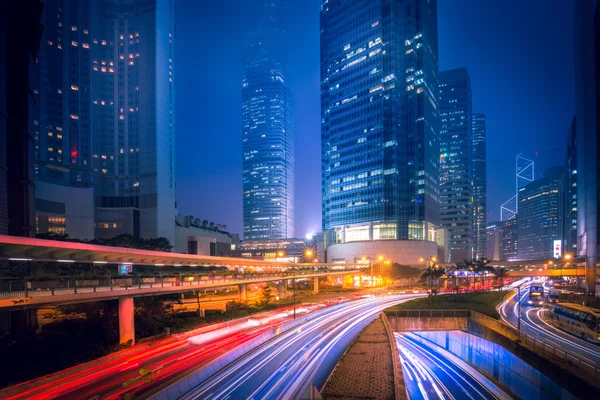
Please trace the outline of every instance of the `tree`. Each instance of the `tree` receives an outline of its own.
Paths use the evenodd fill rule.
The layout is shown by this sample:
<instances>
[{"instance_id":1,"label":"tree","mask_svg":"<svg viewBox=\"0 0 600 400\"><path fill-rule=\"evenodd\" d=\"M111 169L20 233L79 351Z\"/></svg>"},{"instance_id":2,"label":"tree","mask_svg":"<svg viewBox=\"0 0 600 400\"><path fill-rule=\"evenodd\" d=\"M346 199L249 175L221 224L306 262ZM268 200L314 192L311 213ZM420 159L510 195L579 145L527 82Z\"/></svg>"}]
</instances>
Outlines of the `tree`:
<instances>
[{"instance_id":1,"label":"tree","mask_svg":"<svg viewBox=\"0 0 600 400\"><path fill-rule=\"evenodd\" d=\"M222 230L225 231L227 230L227 225L223 224L222 226Z\"/></svg>"},{"instance_id":2,"label":"tree","mask_svg":"<svg viewBox=\"0 0 600 400\"><path fill-rule=\"evenodd\" d=\"M257 302L257 305L262 307L268 305L271 301L273 297L272 291L271 287L267 286L266 286L260 291L259 296L259 298Z\"/></svg>"},{"instance_id":3,"label":"tree","mask_svg":"<svg viewBox=\"0 0 600 400\"><path fill-rule=\"evenodd\" d=\"M211 229L213 229L215 225L215 223L214 222L210 222L209 227Z\"/></svg>"},{"instance_id":4,"label":"tree","mask_svg":"<svg viewBox=\"0 0 600 400\"><path fill-rule=\"evenodd\" d=\"M495 276L496 281L496 285L498 285L498 279L500 282L500 288L502 289L504 286L504 281L505 279L508 275L508 270L505 268L495 268L493 272Z\"/></svg>"},{"instance_id":5,"label":"tree","mask_svg":"<svg viewBox=\"0 0 600 400\"><path fill-rule=\"evenodd\" d=\"M482 286L485 286L485 279L486 273L495 271L494 270L494 269L488 265L490 261L485 257L482 257L482 258L471 262L473 266L473 271L480 274L482 283Z\"/></svg>"},{"instance_id":6,"label":"tree","mask_svg":"<svg viewBox=\"0 0 600 400\"><path fill-rule=\"evenodd\" d=\"M207 228L209 224L208 219L207 221L206 219L202 221L202 227Z\"/></svg>"},{"instance_id":7,"label":"tree","mask_svg":"<svg viewBox=\"0 0 600 400\"><path fill-rule=\"evenodd\" d=\"M470 271L473 271L473 265L472 261L464 259L461 263L460 261L456 263L455 264L455 271L457 272L462 271L466 271L467 273L467 291L469 287L469 275L468 275ZM458 283L457 287L461 286Z\"/></svg>"},{"instance_id":8,"label":"tree","mask_svg":"<svg viewBox=\"0 0 600 400\"><path fill-rule=\"evenodd\" d=\"M220 231L222 228L221 224L216 224L215 229L218 231Z\"/></svg>"},{"instance_id":9,"label":"tree","mask_svg":"<svg viewBox=\"0 0 600 400\"><path fill-rule=\"evenodd\" d=\"M445 275L445 269L438 266L434 264L434 265L429 267L422 273L421 278L422 281L426 281L431 289L430 290L430 296L437 294L437 288L438 287L434 288L433 281L439 281L440 278ZM431 301L431 296L429 300ZM434 292L435 289L435 294Z\"/></svg>"}]
</instances>

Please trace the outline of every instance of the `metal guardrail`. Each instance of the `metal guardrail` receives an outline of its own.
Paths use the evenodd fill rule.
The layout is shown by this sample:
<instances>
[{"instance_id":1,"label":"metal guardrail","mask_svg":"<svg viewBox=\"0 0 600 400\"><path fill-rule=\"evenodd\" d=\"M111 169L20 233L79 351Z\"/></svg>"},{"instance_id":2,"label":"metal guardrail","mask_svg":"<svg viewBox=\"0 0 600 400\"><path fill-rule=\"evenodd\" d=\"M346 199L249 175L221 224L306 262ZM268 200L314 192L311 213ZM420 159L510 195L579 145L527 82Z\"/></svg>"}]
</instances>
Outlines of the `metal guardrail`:
<instances>
[{"instance_id":1,"label":"metal guardrail","mask_svg":"<svg viewBox=\"0 0 600 400\"><path fill-rule=\"evenodd\" d=\"M386 316L395 317L403 317L426 318L436 318L440 317L447 318L468 318L469 316L470 310L466 309L451 309L449 310L385 310Z\"/></svg>"},{"instance_id":2,"label":"metal guardrail","mask_svg":"<svg viewBox=\"0 0 600 400\"><path fill-rule=\"evenodd\" d=\"M238 282L269 280L283 280L296 279L301 279L305 276L336 274L341 271L309 271L292 273L288 272L273 274L247 274L205 275L193 275L178 277L164 277L158 276L150 277L134 276L112 277L103 277L85 280L73 278L66 278L42 281L28 280L0 280L0 299L23 298L38 296L50 296L111 291L146 289L181 286L183 291L187 286L191 290L200 289L204 286L222 283L226 286L230 286ZM351 274L357 271L346 271Z\"/></svg>"},{"instance_id":3,"label":"metal guardrail","mask_svg":"<svg viewBox=\"0 0 600 400\"><path fill-rule=\"evenodd\" d=\"M408 318L412 317L419 318L434 318L438 317L449 318L470 318L480 323L490 329L512 340L518 341L520 335L520 345L530 348L539 355L565 364L587 375L592 378L594 382L600 382L600 366L588 362L573 353L565 351L558 347L546 342L524 332L519 333L517 329L503 322L487 316L476 311L464 309L459 309L455 310L385 310L385 316L392 317Z\"/></svg>"}]
</instances>

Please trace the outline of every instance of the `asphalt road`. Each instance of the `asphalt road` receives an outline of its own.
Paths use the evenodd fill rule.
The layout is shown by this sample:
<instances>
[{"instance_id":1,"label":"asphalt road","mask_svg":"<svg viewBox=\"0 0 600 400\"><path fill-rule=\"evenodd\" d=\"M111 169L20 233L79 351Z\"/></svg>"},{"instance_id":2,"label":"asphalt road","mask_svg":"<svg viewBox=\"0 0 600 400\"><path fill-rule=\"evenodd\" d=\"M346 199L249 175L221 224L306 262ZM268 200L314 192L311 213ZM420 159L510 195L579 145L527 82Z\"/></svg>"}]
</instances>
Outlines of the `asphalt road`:
<instances>
[{"instance_id":1,"label":"asphalt road","mask_svg":"<svg viewBox=\"0 0 600 400\"><path fill-rule=\"evenodd\" d=\"M443 399L484 399L511 398L494 384L463 363L462 367L456 364L434 345L425 345L412 334L400 334L396 333L396 341L400 355L408 395L410 400Z\"/></svg>"},{"instance_id":2,"label":"asphalt road","mask_svg":"<svg viewBox=\"0 0 600 400\"><path fill-rule=\"evenodd\" d=\"M349 303L345 306L308 321L298 327L279 335L235 361L186 394L182 399L291 399L302 398L312 382L319 390L343 353L364 327L374 320L380 311L390 306L417 296L413 295L396 295L383 297L362 299Z\"/></svg>"},{"instance_id":3,"label":"asphalt road","mask_svg":"<svg viewBox=\"0 0 600 400\"><path fill-rule=\"evenodd\" d=\"M522 301L521 314L521 331L534 338L539 339L560 349L576 355L585 361L593 365L600 365L600 346L582 340L573 335L554 327L543 320L540 316L542 308L538 307L525 307ZM517 328L518 324L518 306L516 302L516 294L499 307L500 314L503 321ZM528 285L521 286L521 300L526 299L528 292Z\"/></svg>"}]
</instances>

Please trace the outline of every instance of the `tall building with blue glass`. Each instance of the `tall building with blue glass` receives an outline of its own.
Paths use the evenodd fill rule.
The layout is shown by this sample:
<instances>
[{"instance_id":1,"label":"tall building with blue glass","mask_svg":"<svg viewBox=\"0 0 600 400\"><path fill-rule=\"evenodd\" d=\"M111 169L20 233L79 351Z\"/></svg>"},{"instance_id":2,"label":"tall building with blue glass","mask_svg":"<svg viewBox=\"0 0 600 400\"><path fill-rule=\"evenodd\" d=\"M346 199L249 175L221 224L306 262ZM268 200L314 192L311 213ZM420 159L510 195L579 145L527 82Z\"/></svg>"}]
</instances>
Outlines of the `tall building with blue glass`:
<instances>
[{"instance_id":1,"label":"tall building with blue glass","mask_svg":"<svg viewBox=\"0 0 600 400\"><path fill-rule=\"evenodd\" d=\"M36 105L33 115L37 180L60 185L94 187L95 236L109 238L124 233L145 238L164 237L175 242L175 202L174 15L174 0L47 0L44 7L43 22L45 27L35 76L37 87L35 91Z\"/></svg>"},{"instance_id":2,"label":"tall building with blue glass","mask_svg":"<svg viewBox=\"0 0 600 400\"><path fill-rule=\"evenodd\" d=\"M439 225L439 167L437 2L433 0L323 0L321 7L321 103L322 129L322 210L323 228L327 233L328 245L362 241L401 240L435 241L435 233Z\"/></svg>"},{"instance_id":3,"label":"tall building with blue glass","mask_svg":"<svg viewBox=\"0 0 600 400\"><path fill-rule=\"evenodd\" d=\"M247 44L246 67L242 85L242 105L243 127L242 131L243 169L243 221L244 239L249 240L256 240L290 238L294 236L294 146L292 102L292 92L285 79L283 52L281 23L282 7L272 0L264 3L264 15L258 27L249 33Z\"/></svg>"},{"instance_id":4,"label":"tall building with blue glass","mask_svg":"<svg viewBox=\"0 0 600 400\"><path fill-rule=\"evenodd\" d=\"M563 167L554 167L546 170L543 178L536 180L521 188L518 193L519 211L516 217L518 244L517 260L542 260L558 258L554 253L554 241L560 241L562 234L560 227L561 212L560 208L561 200L560 188L563 171Z\"/></svg>"},{"instance_id":5,"label":"tall building with blue glass","mask_svg":"<svg viewBox=\"0 0 600 400\"><path fill-rule=\"evenodd\" d=\"M450 261L458 261L473 258L473 179L472 160L473 156L472 129L472 99L469 74L465 68L440 72L440 182L441 226L449 230L450 242Z\"/></svg>"},{"instance_id":6,"label":"tall building with blue glass","mask_svg":"<svg viewBox=\"0 0 600 400\"><path fill-rule=\"evenodd\" d=\"M487 172L486 165L486 121L485 114L473 114L472 121L472 147L473 156L472 160L473 180L473 218L474 226L473 230L474 240L474 256L477 260L486 257L487 251L486 229L487 227L487 181L486 176Z\"/></svg>"}]
</instances>

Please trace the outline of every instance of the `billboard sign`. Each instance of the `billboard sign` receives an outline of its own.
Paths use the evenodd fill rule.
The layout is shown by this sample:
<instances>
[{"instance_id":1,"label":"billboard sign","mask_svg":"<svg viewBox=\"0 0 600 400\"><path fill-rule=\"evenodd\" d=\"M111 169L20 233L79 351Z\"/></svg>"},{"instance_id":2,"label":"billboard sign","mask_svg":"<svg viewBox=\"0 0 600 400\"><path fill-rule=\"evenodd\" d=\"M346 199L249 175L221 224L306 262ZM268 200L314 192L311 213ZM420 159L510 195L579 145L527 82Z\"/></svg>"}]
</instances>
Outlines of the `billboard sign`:
<instances>
[{"instance_id":1,"label":"billboard sign","mask_svg":"<svg viewBox=\"0 0 600 400\"><path fill-rule=\"evenodd\" d=\"M553 254L555 259L557 259L561 258L562 254L562 244L561 240L554 240L553 245Z\"/></svg>"},{"instance_id":2,"label":"billboard sign","mask_svg":"<svg viewBox=\"0 0 600 400\"><path fill-rule=\"evenodd\" d=\"M133 272L133 265L131 264L118 264L118 274L121 275L127 275Z\"/></svg>"}]
</instances>

